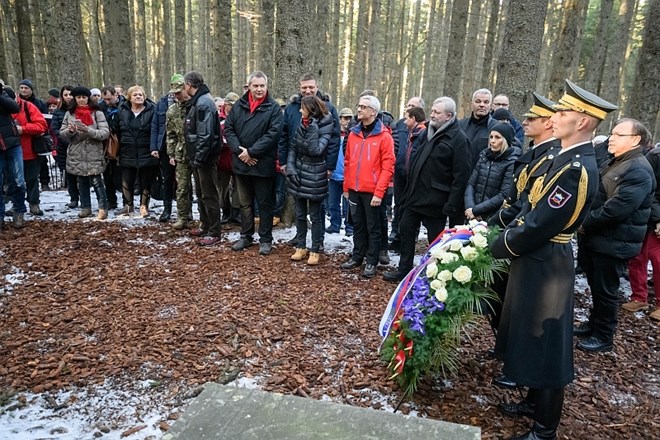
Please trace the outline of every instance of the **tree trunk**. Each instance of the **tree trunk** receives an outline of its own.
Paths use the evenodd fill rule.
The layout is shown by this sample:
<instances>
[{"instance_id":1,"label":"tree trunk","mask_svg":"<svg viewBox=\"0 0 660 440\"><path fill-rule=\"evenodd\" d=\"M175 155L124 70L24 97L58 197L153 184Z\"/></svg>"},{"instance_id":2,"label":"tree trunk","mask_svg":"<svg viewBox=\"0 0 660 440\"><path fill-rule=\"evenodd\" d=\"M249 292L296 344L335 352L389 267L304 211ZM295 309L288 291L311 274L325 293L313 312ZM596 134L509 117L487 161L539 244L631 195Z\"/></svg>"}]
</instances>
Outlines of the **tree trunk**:
<instances>
[{"instance_id":1,"label":"tree trunk","mask_svg":"<svg viewBox=\"0 0 660 440\"><path fill-rule=\"evenodd\" d=\"M546 17L546 30L540 56L540 59L544 61L539 65L539 72L536 86L537 90L547 91L549 88L550 76L552 68L552 64L554 59L554 49L556 42L556 36L559 32L562 16L562 0L552 0L548 6L548 11ZM547 97L547 92L543 95Z\"/></svg>"},{"instance_id":2,"label":"tree trunk","mask_svg":"<svg viewBox=\"0 0 660 440\"><path fill-rule=\"evenodd\" d=\"M185 20L186 24L185 29L185 46L186 66L184 70L185 72L195 69L195 55L194 39L192 30L196 24L193 15L192 0L186 0L186 9Z\"/></svg>"},{"instance_id":3,"label":"tree trunk","mask_svg":"<svg viewBox=\"0 0 660 440\"><path fill-rule=\"evenodd\" d=\"M338 103L340 89L339 84L339 68L342 64L340 49L340 43L341 37L340 28L342 19L341 12L341 0L332 0L332 9L330 17L332 21L332 25L328 34L328 49L326 53L325 66L326 73L322 86L323 90L331 95L335 103Z\"/></svg>"},{"instance_id":4,"label":"tree trunk","mask_svg":"<svg viewBox=\"0 0 660 440\"><path fill-rule=\"evenodd\" d=\"M531 93L536 90L536 82L539 63L539 56L543 40L544 23L547 11L547 2L543 0L511 0L502 50L498 58L497 81L495 88L498 94L506 94L510 100L510 108L519 112L527 110L531 106L532 100Z\"/></svg>"},{"instance_id":5,"label":"tree trunk","mask_svg":"<svg viewBox=\"0 0 660 440\"><path fill-rule=\"evenodd\" d=\"M499 0L490 0L491 7L486 36L484 54L483 66L479 82L481 86L491 89L493 86L493 60L496 58L494 53L496 45L498 23L500 22L499 12L500 2Z\"/></svg>"},{"instance_id":6,"label":"tree trunk","mask_svg":"<svg viewBox=\"0 0 660 440\"><path fill-rule=\"evenodd\" d=\"M634 15L636 0L621 0L618 16L615 22L615 27L613 35L616 36L610 44L608 48L608 53L600 89L599 94L602 98L612 103L621 105L620 92L620 87L622 72L622 68L631 31L632 19ZM601 130L608 131L612 121L618 117L618 112L612 112L601 125Z\"/></svg>"},{"instance_id":7,"label":"tree trunk","mask_svg":"<svg viewBox=\"0 0 660 440\"><path fill-rule=\"evenodd\" d=\"M104 18L105 30L102 41L105 64L104 67L104 83L111 85L120 84L127 88L135 82L135 62L133 49L133 37L131 31L130 19L129 15L130 11L128 0L103 0Z\"/></svg>"},{"instance_id":8,"label":"tree trunk","mask_svg":"<svg viewBox=\"0 0 660 440\"><path fill-rule=\"evenodd\" d=\"M408 74L406 80L407 84L407 88L404 88L405 96L399 96L399 102L405 101L411 97L419 95L420 87L421 71L417 67L418 45L421 16L421 0L416 0L413 15L412 34L410 34L410 39L407 45L407 48L410 53L407 70Z\"/></svg>"},{"instance_id":9,"label":"tree trunk","mask_svg":"<svg viewBox=\"0 0 660 440\"><path fill-rule=\"evenodd\" d=\"M479 0L472 0L470 6L469 18L467 32L470 37L466 43L462 69L460 94L457 96L460 102L466 103L471 101L472 93L482 86L475 87L475 76L477 52L477 44L482 43L479 38L480 34L479 23L482 2Z\"/></svg>"},{"instance_id":10,"label":"tree trunk","mask_svg":"<svg viewBox=\"0 0 660 440\"><path fill-rule=\"evenodd\" d=\"M452 7L448 54L444 90L445 95L457 99L459 95L466 35L466 29L468 17L468 10L469 2L462 0L454 0Z\"/></svg>"},{"instance_id":11,"label":"tree trunk","mask_svg":"<svg viewBox=\"0 0 660 440\"><path fill-rule=\"evenodd\" d=\"M15 2L16 19L17 27L20 31L18 32L19 50L19 54L21 62L21 79L30 79L36 82L36 65L34 55L35 53L32 38L32 28L30 20L29 4L26 0Z\"/></svg>"},{"instance_id":12,"label":"tree trunk","mask_svg":"<svg viewBox=\"0 0 660 440\"><path fill-rule=\"evenodd\" d=\"M642 39L642 45L640 49L637 64L637 72L632 89L627 114L641 121L654 136L657 141L660 136L655 123L660 119L660 82L657 77L660 70L660 38L657 38L657 25L660 21L660 0L650 0L648 7Z\"/></svg>"},{"instance_id":13,"label":"tree trunk","mask_svg":"<svg viewBox=\"0 0 660 440\"><path fill-rule=\"evenodd\" d=\"M562 96L564 89L564 81L567 77L575 79L572 74L575 66L575 57L579 59L579 55L581 44L579 39L584 23L584 4L589 0L566 0L564 7L563 5L564 14L558 40L556 44L549 87L548 97L555 100Z\"/></svg>"},{"instance_id":14,"label":"tree trunk","mask_svg":"<svg viewBox=\"0 0 660 440\"><path fill-rule=\"evenodd\" d=\"M185 72L177 70L174 63L173 56L176 46L171 43L175 41L173 34L172 18L171 7L172 7L171 0L166 0L161 10L163 19L163 38L164 42L163 47L163 64L162 68L165 73L170 74L176 72L182 74ZM168 77L165 86L168 86L169 80Z\"/></svg>"},{"instance_id":15,"label":"tree trunk","mask_svg":"<svg viewBox=\"0 0 660 440\"><path fill-rule=\"evenodd\" d=\"M259 36L258 34L260 51L259 53L260 63L259 68L269 75L274 72L274 55L275 47L274 43L275 23L275 0L260 0L261 4L260 9Z\"/></svg>"},{"instance_id":16,"label":"tree trunk","mask_svg":"<svg viewBox=\"0 0 660 440\"><path fill-rule=\"evenodd\" d=\"M231 0L210 0L208 12L210 33L208 38L209 50L207 57L208 62L205 77L207 83L212 93L216 96L223 96L228 92L232 90L232 80L231 61L231 50L232 46L231 37L231 16L225 12L231 9Z\"/></svg>"},{"instance_id":17,"label":"tree trunk","mask_svg":"<svg viewBox=\"0 0 660 440\"><path fill-rule=\"evenodd\" d=\"M37 95L39 97L43 97L48 89L50 82L48 73L47 54L47 46L45 38L45 16L41 14L46 12L44 6L39 0L30 0L29 5L31 17L30 18L30 23L38 23L39 25L34 26L32 35L33 41L35 64L35 84L41 85ZM89 64L84 63L85 67Z\"/></svg>"},{"instance_id":18,"label":"tree trunk","mask_svg":"<svg viewBox=\"0 0 660 440\"><path fill-rule=\"evenodd\" d=\"M311 24L306 18L310 12L310 4L305 0L283 0L278 3L278 14L276 20L276 37L275 72L266 73L272 75L273 81L269 84L274 96L283 95L287 96L299 88L298 80L301 74L311 71L312 53L313 47L308 43L311 39Z\"/></svg>"},{"instance_id":19,"label":"tree trunk","mask_svg":"<svg viewBox=\"0 0 660 440\"><path fill-rule=\"evenodd\" d=\"M57 28L49 47L55 61L58 75L57 80L59 85L85 85L89 84L89 78L85 76L86 70L85 57L79 56L85 53L83 34L82 33L81 10L79 2L71 2L64 0L57 0L55 8L57 12L56 16Z\"/></svg>"},{"instance_id":20,"label":"tree trunk","mask_svg":"<svg viewBox=\"0 0 660 440\"><path fill-rule=\"evenodd\" d=\"M585 76L584 85L587 90L597 91L599 85L602 79L605 63L609 39L609 28L614 0L601 0L600 7L599 19L597 28L593 37L594 43L592 51L592 55L589 61L588 67L585 71Z\"/></svg>"},{"instance_id":21,"label":"tree trunk","mask_svg":"<svg viewBox=\"0 0 660 440\"><path fill-rule=\"evenodd\" d=\"M145 20L146 22L145 0L134 0L136 6L134 15L135 29L135 57L136 63L135 82L140 85L145 86L147 82L147 76L149 56L148 57L146 41L147 36Z\"/></svg>"},{"instance_id":22,"label":"tree trunk","mask_svg":"<svg viewBox=\"0 0 660 440\"><path fill-rule=\"evenodd\" d=\"M440 36L437 32L437 11L439 8L441 14L442 0L438 8L438 0L431 0L429 11L429 17L427 26L428 32L424 50L423 65L423 80L421 90L426 99L430 102L431 96L435 96L436 90L436 86L435 75L437 63L437 44Z\"/></svg>"},{"instance_id":23,"label":"tree trunk","mask_svg":"<svg viewBox=\"0 0 660 440\"><path fill-rule=\"evenodd\" d=\"M366 55L368 34L367 31L369 16L369 3L365 0L360 0L359 5L358 18L354 50L352 54L354 61L352 66L351 83L352 83L351 96L356 100L361 91L370 86L366 82L366 70L367 59Z\"/></svg>"}]
</instances>

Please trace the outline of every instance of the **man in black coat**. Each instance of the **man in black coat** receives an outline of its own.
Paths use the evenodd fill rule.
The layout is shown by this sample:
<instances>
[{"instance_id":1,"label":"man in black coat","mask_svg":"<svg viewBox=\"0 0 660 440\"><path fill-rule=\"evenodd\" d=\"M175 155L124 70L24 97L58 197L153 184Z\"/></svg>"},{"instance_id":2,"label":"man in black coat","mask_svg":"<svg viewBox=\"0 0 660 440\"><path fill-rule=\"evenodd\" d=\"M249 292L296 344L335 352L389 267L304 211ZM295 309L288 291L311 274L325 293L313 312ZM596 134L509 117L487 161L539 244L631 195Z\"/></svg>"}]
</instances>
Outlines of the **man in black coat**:
<instances>
[{"instance_id":1,"label":"man in black coat","mask_svg":"<svg viewBox=\"0 0 660 440\"><path fill-rule=\"evenodd\" d=\"M191 235L206 236L200 239L199 244L203 246L210 246L220 242L221 230L220 197L217 170L217 160L220 154L221 144L220 128L217 109L212 96L201 75L197 72L191 71L184 76L184 89L191 98L189 107L184 120L184 132L187 155L193 170L199 207L201 225L199 229L191 231Z\"/></svg>"},{"instance_id":2,"label":"man in black coat","mask_svg":"<svg viewBox=\"0 0 660 440\"><path fill-rule=\"evenodd\" d=\"M234 105L225 122L225 135L229 148L233 150L232 168L236 181L241 209L241 237L231 248L236 251L240 251L252 245L255 230L253 206L256 199L260 215L259 233L260 239L260 255L271 254L272 244L273 211L275 202L274 190L275 178L275 167L282 120L282 113L279 105L268 95L268 78L262 71L254 71L248 78L248 90Z\"/></svg>"},{"instance_id":3,"label":"man in black coat","mask_svg":"<svg viewBox=\"0 0 660 440\"><path fill-rule=\"evenodd\" d=\"M646 232L656 185L654 173L642 150L649 141L648 130L638 120L623 118L615 124L610 135L608 150L614 157L600 168L601 182L599 196L580 229L582 253L581 263L588 281L593 301L589 322L576 327L575 334L586 338L578 342L577 348L589 352L612 351L619 304L619 282L627 260L639 254Z\"/></svg>"},{"instance_id":4,"label":"man in black coat","mask_svg":"<svg viewBox=\"0 0 660 440\"><path fill-rule=\"evenodd\" d=\"M581 224L598 192L598 171L591 136L598 124L615 106L567 81L566 94L561 98L552 117L554 135L561 141L562 152L550 160L544 161L530 176L534 183L516 221L507 226L492 245L492 256L511 259L506 295L496 341L495 351L497 358L504 361L503 373L519 385L529 387L533 398L528 404L533 410L534 425L532 430L516 439L555 439L562 412L564 387L574 379L572 318L573 314L574 281L573 250L570 242L572 235Z\"/></svg>"},{"instance_id":5,"label":"man in black coat","mask_svg":"<svg viewBox=\"0 0 660 440\"><path fill-rule=\"evenodd\" d=\"M459 124L462 129L471 143L472 153L472 161L470 165L470 173L478 159L480 152L488 147L490 129L497 123L490 115L492 98L492 93L486 88L474 91L471 102L471 115L460 120Z\"/></svg>"},{"instance_id":6,"label":"man in black coat","mask_svg":"<svg viewBox=\"0 0 660 440\"><path fill-rule=\"evenodd\" d=\"M430 124L426 134L426 139L418 148L407 175L406 184L402 197L402 214L399 226L399 231L401 238L401 254L398 270L394 272L385 272L384 277L387 281L396 282L401 281L413 267L415 246L419 226L422 222L428 231L428 242L432 242L444 229L449 216L450 226L463 221L462 200L470 173L471 154L469 141L456 120L456 105L453 99L445 96L435 100L431 109Z\"/></svg>"}]
</instances>

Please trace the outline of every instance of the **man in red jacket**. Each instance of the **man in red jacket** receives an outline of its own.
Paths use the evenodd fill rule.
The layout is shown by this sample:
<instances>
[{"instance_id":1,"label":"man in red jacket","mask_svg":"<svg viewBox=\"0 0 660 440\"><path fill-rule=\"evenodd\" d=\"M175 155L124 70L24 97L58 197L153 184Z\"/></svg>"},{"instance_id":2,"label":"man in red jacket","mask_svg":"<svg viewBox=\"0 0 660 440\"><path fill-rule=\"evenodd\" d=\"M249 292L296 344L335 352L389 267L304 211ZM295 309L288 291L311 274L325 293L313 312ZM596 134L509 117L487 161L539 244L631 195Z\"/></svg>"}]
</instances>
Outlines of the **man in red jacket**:
<instances>
[{"instance_id":1,"label":"man in red jacket","mask_svg":"<svg viewBox=\"0 0 660 440\"><path fill-rule=\"evenodd\" d=\"M389 129L377 117L380 110L380 102L376 97L367 95L361 98L357 107L357 119L359 123L349 132L345 156L345 168L343 189L345 198L348 198L354 226L354 246L351 259L341 265L341 269L350 269L361 266L366 256L366 265L361 276L368 278L375 276L381 242L381 229L379 209L393 175L395 158L394 151L394 142Z\"/></svg>"}]
</instances>

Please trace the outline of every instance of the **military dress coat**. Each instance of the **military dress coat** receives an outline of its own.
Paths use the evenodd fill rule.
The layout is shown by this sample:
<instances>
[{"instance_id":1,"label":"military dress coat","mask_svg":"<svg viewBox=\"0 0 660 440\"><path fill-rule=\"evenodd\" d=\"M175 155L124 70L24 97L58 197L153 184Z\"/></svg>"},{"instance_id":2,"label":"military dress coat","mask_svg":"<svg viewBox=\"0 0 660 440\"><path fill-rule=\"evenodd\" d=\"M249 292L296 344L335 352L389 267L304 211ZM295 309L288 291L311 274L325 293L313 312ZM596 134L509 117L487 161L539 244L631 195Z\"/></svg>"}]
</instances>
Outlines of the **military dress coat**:
<instances>
[{"instance_id":1,"label":"military dress coat","mask_svg":"<svg viewBox=\"0 0 660 440\"><path fill-rule=\"evenodd\" d=\"M504 362L503 373L520 385L532 388L562 388L574 379L573 350L573 315L574 281L573 250L569 239L585 218L598 191L598 170L592 143L588 142L573 147L539 165L530 176L533 183L526 200L522 202L521 211L516 221L506 227L490 248L494 257L511 259L506 295L495 348L496 356Z\"/></svg>"}]
</instances>

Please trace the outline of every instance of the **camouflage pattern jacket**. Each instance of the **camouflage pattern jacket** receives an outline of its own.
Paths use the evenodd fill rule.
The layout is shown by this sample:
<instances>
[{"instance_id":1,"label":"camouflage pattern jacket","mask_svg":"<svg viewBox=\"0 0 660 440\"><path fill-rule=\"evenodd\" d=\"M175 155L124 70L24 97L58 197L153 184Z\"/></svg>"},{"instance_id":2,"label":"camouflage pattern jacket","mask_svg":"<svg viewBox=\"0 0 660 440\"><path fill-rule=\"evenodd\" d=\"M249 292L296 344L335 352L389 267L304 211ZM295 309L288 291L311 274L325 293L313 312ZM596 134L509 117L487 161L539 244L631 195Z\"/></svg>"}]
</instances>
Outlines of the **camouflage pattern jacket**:
<instances>
[{"instance_id":1,"label":"camouflage pattern jacket","mask_svg":"<svg viewBox=\"0 0 660 440\"><path fill-rule=\"evenodd\" d=\"M185 104L175 103L168 108L166 115L166 141L167 153L170 157L175 159L177 163L189 164L189 160L187 156L184 132L184 119L187 112L187 106Z\"/></svg>"}]
</instances>

